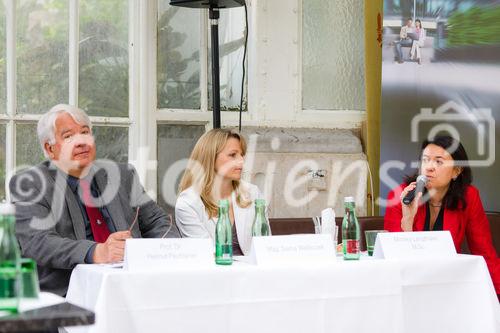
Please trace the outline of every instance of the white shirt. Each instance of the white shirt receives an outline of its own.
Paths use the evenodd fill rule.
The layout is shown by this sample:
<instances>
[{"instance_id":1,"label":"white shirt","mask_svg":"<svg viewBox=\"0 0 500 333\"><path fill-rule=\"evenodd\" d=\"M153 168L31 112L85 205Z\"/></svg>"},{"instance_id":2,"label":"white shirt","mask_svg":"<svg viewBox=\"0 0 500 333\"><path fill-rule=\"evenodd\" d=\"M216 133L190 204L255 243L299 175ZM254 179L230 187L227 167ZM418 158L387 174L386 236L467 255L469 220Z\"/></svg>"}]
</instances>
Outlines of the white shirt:
<instances>
[{"instance_id":1,"label":"white shirt","mask_svg":"<svg viewBox=\"0 0 500 333\"><path fill-rule=\"evenodd\" d=\"M213 242L215 239L215 228L217 221L217 217L209 218L204 205L198 192L192 187L189 188L180 193L175 206L175 217L178 228L182 237L205 238L211 238ZM243 208L237 205L235 192L232 193L231 198L238 240L241 250L246 255L249 253L252 239L252 232L251 230L255 214L255 199L263 198L257 186L242 181L240 185L245 187L250 197L251 203L247 208Z\"/></svg>"}]
</instances>

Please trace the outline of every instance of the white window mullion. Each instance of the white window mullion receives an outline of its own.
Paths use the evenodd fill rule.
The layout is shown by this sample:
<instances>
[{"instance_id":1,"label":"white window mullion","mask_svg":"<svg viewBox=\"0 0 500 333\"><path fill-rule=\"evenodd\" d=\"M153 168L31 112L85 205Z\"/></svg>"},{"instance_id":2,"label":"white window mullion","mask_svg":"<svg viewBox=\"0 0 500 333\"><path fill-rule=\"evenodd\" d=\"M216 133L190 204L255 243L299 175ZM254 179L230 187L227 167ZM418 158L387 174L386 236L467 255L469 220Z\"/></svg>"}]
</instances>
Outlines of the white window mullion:
<instances>
[{"instance_id":1,"label":"white window mullion","mask_svg":"<svg viewBox=\"0 0 500 333\"><path fill-rule=\"evenodd\" d=\"M6 176L5 192L7 196L7 200L10 200L10 194L8 188L8 183L15 169L16 159L16 143L15 124L13 119L16 113L17 104L16 85L16 16L16 4L14 0L5 1L6 17L6 70L7 74L6 83L7 93L6 98L7 102L6 109L9 120L6 127Z\"/></svg>"},{"instance_id":2,"label":"white window mullion","mask_svg":"<svg viewBox=\"0 0 500 333\"><path fill-rule=\"evenodd\" d=\"M5 152L6 156L5 155L6 161L6 176L5 189L6 197L7 201L10 201L9 182L10 178L14 175L16 160L15 144L16 138L15 129L15 125L13 120L9 120L6 126L6 148Z\"/></svg>"},{"instance_id":3,"label":"white window mullion","mask_svg":"<svg viewBox=\"0 0 500 333\"><path fill-rule=\"evenodd\" d=\"M151 0L151 5L143 17L148 23L146 37L143 41L142 48L147 50L144 55L147 58L146 63L149 65L141 73L141 81L148 84L141 84L146 102L147 108L143 109L147 116L142 128L145 133L145 142L142 143L143 147L147 147L149 151L148 158L145 165L147 172L147 176L145 185L148 192L156 201L157 195L157 178L158 168L157 135L156 110L157 108L157 56L158 4L158 0Z\"/></svg>"},{"instance_id":4,"label":"white window mullion","mask_svg":"<svg viewBox=\"0 0 500 333\"><path fill-rule=\"evenodd\" d=\"M7 92L7 113L10 118L14 117L16 113L17 96L16 95L16 55L16 4L14 0L5 1L6 17L6 62L7 80L6 84Z\"/></svg>"},{"instance_id":5,"label":"white window mullion","mask_svg":"<svg viewBox=\"0 0 500 333\"><path fill-rule=\"evenodd\" d=\"M303 47L302 49L303 41L303 1L298 1L297 6L298 15L297 16L298 23L297 30L297 39L298 43L294 44L297 46L297 55L298 59L297 74L299 74L295 76L297 86L297 90L295 107L294 112L296 117L300 117L303 112L303 68L302 64L303 60Z\"/></svg>"},{"instance_id":6,"label":"white window mullion","mask_svg":"<svg viewBox=\"0 0 500 333\"><path fill-rule=\"evenodd\" d=\"M78 104L78 92L79 50L79 0L69 0L69 50L68 54L69 58L69 104L77 106Z\"/></svg>"},{"instance_id":7,"label":"white window mullion","mask_svg":"<svg viewBox=\"0 0 500 333\"><path fill-rule=\"evenodd\" d=\"M122 126L127 125L127 126L131 124L131 120L127 117L116 117L90 116L90 121L91 119L92 124L96 124L112 126ZM37 123L43 114L17 114L13 117L0 115L0 123L7 123L11 120L18 124L21 123Z\"/></svg>"},{"instance_id":8,"label":"white window mullion","mask_svg":"<svg viewBox=\"0 0 500 333\"><path fill-rule=\"evenodd\" d=\"M134 21L138 26L133 29L137 34L137 38L134 43L135 49L133 53L134 58L133 65L138 67L133 73L138 75L134 79L135 85L132 87L138 91L133 93L137 98L134 104L136 107L136 116L133 122L136 130L134 135L136 148L134 158L129 160L136 166L139 177L147 192L154 199L156 199L157 187L157 152L156 95L157 91L156 87L157 81L156 68L157 28L157 14L158 9L156 0L148 0L146 1L138 1L138 20Z\"/></svg>"},{"instance_id":9,"label":"white window mullion","mask_svg":"<svg viewBox=\"0 0 500 333\"><path fill-rule=\"evenodd\" d=\"M128 48L129 54L129 116L131 124L129 131L129 162L135 164L134 161L137 161L137 154L140 140L139 139L139 124L138 120L139 114L139 76L140 58L138 54L138 48L134 47L138 43L139 37L139 32L140 20L138 15L135 14L139 12L140 0L129 0L129 11L128 15L129 19L129 44Z\"/></svg>"},{"instance_id":10,"label":"white window mullion","mask_svg":"<svg viewBox=\"0 0 500 333\"><path fill-rule=\"evenodd\" d=\"M124 126L128 127L130 124L130 120L129 118L119 117L105 117L91 116L89 117L93 125L103 125L115 127L120 127L120 126L124 127Z\"/></svg>"}]
</instances>

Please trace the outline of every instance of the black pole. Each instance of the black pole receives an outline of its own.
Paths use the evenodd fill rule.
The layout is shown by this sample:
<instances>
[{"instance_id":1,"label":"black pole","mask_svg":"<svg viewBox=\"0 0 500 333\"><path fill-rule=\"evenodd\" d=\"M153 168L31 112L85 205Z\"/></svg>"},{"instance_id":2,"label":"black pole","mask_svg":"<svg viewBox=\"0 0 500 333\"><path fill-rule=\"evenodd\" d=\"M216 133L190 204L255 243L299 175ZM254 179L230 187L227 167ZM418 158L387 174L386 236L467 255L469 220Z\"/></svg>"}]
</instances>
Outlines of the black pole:
<instances>
[{"instance_id":1,"label":"black pole","mask_svg":"<svg viewBox=\"0 0 500 333\"><path fill-rule=\"evenodd\" d=\"M211 49L212 89L213 111L213 128L221 128L220 109L220 101L219 60L219 50L218 31L219 9L211 7L209 10L209 16L211 27Z\"/></svg>"}]
</instances>

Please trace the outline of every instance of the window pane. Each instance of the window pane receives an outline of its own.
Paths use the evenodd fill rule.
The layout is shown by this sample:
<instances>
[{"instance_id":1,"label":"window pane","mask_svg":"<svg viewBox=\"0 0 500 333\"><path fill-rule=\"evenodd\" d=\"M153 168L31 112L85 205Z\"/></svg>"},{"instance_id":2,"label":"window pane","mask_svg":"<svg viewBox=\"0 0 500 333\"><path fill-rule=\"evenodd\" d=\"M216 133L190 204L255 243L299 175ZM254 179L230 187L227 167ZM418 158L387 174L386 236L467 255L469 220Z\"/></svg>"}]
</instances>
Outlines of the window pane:
<instances>
[{"instance_id":1,"label":"window pane","mask_svg":"<svg viewBox=\"0 0 500 333\"><path fill-rule=\"evenodd\" d=\"M168 1L160 1L158 3L158 27L157 36L158 40L157 57L157 99L158 108L200 109L200 10L168 6Z\"/></svg>"},{"instance_id":2,"label":"window pane","mask_svg":"<svg viewBox=\"0 0 500 333\"><path fill-rule=\"evenodd\" d=\"M2 0L0 3L0 113L6 113L6 52L5 43L6 39L5 14L5 8L4 3ZM1 191L0 193L0 201L1 199Z\"/></svg>"},{"instance_id":3,"label":"window pane","mask_svg":"<svg viewBox=\"0 0 500 333\"><path fill-rule=\"evenodd\" d=\"M128 127L115 127L93 126L92 130L93 132L96 144L96 159L109 159L118 162L124 163L128 162Z\"/></svg>"},{"instance_id":4,"label":"window pane","mask_svg":"<svg viewBox=\"0 0 500 333\"><path fill-rule=\"evenodd\" d=\"M43 113L56 104L68 102L68 0L22 0L17 2L16 14L17 38L16 44L17 60L17 112L22 113Z\"/></svg>"},{"instance_id":5,"label":"window pane","mask_svg":"<svg viewBox=\"0 0 500 333\"><path fill-rule=\"evenodd\" d=\"M346 110L365 110L364 61L364 1L360 0L347 1L343 0L324 1L320 0L307 0L302 2L303 6L303 43L302 47L303 79L303 109Z\"/></svg>"},{"instance_id":6,"label":"window pane","mask_svg":"<svg viewBox=\"0 0 500 333\"><path fill-rule=\"evenodd\" d=\"M80 0L80 7L79 78L79 107L88 111L89 115L96 116L128 116L128 5L128 1L118 0Z\"/></svg>"},{"instance_id":7,"label":"window pane","mask_svg":"<svg viewBox=\"0 0 500 333\"><path fill-rule=\"evenodd\" d=\"M45 159L40 145L38 141L37 135L36 124L16 124L16 167L27 166L31 166L35 165L39 163Z\"/></svg>"},{"instance_id":8,"label":"window pane","mask_svg":"<svg viewBox=\"0 0 500 333\"><path fill-rule=\"evenodd\" d=\"M113 160L119 162L128 162L128 128L124 127L109 127L93 126L93 132L96 144L96 158L104 158ZM16 127L16 165L19 166L25 165L29 166L38 164L45 159L37 138L36 129L36 124L18 124Z\"/></svg>"},{"instance_id":9,"label":"window pane","mask_svg":"<svg viewBox=\"0 0 500 333\"><path fill-rule=\"evenodd\" d=\"M6 166L6 162L5 157L6 153L5 148L6 150L6 127L4 124L0 124L0 202L5 199L6 199L5 192L5 186Z\"/></svg>"},{"instance_id":10,"label":"window pane","mask_svg":"<svg viewBox=\"0 0 500 333\"><path fill-rule=\"evenodd\" d=\"M178 165L173 164L180 160L189 158L192 150L197 140L205 131L205 126L187 125L158 125L157 131L158 139L158 176L157 180L158 188L158 202L168 213L172 213L175 205L177 190L183 172L186 164Z\"/></svg>"},{"instance_id":11,"label":"window pane","mask_svg":"<svg viewBox=\"0 0 500 333\"><path fill-rule=\"evenodd\" d=\"M221 110L239 110L241 95L241 83L243 75L242 65L244 49L245 21L245 14L244 7L237 7L230 10L222 10L220 14L219 27L219 45L220 87L220 100ZM209 56L208 77L209 85L208 89L209 103L208 108L212 111L212 83L211 56ZM247 99L246 94L246 87L245 87L243 103L243 109L246 110ZM245 86L247 81L247 75L245 81Z\"/></svg>"}]
</instances>

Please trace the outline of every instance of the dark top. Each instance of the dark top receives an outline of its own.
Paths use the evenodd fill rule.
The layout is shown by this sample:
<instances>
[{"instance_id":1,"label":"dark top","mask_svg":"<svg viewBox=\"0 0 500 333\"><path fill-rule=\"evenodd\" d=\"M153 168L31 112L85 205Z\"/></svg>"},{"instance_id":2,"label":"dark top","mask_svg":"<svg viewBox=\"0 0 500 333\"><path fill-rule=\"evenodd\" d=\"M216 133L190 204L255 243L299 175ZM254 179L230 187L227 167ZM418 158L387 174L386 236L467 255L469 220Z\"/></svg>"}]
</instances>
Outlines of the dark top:
<instances>
[{"instance_id":1,"label":"dark top","mask_svg":"<svg viewBox=\"0 0 500 333\"><path fill-rule=\"evenodd\" d=\"M441 231L443 230L444 210L444 206L441 206L440 210L437 217L433 228L432 231ZM426 204L426 214L425 218L424 231L430 231L430 206L428 201Z\"/></svg>"},{"instance_id":2,"label":"dark top","mask_svg":"<svg viewBox=\"0 0 500 333\"><path fill-rule=\"evenodd\" d=\"M232 225L232 239L233 255L242 256L244 255L239 244L239 242L237 236L236 226L234 222Z\"/></svg>"},{"instance_id":3,"label":"dark top","mask_svg":"<svg viewBox=\"0 0 500 333\"><path fill-rule=\"evenodd\" d=\"M81 197L79 194L79 178L68 175L67 181L68 185L72 192L77 202L83 217L85 224L86 239L89 240L94 241L94 239L90 223L84 203L81 201ZM99 210L104 219L111 234L117 231L114 225L110 214L106 206L99 206ZM100 192L95 181L94 177L90 183L91 191L94 198L100 198ZM89 249L85 258L85 263L93 263L92 257L95 249L95 245Z\"/></svg>"}]
</instances>

